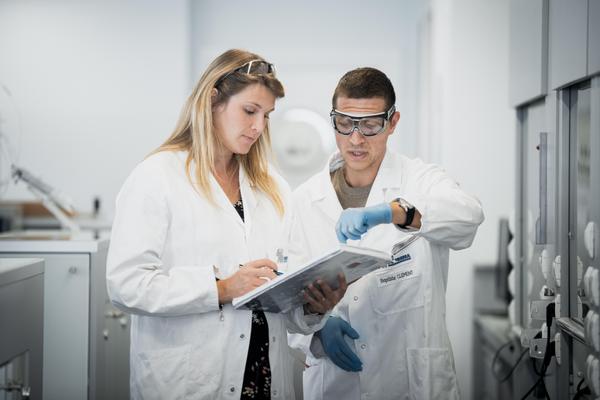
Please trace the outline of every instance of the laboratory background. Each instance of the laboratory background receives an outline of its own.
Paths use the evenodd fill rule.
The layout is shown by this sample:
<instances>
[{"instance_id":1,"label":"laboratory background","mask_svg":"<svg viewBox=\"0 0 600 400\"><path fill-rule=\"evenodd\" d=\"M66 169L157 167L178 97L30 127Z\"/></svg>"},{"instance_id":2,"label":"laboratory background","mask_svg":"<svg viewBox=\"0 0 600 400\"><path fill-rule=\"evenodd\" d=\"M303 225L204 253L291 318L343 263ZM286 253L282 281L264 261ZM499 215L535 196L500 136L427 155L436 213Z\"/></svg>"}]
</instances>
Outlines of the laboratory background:
<instances>
[{"instance_id":1,"label":"laboratory background","mask_svg":"<svg viewBox=\"0 0 600 400\"><path fill-rule=\"evenodd\" d=\"M274 64L287 93L271 116L274 162L293 188L323 167L329 154L335 150L335 136L329 120L331 96L340 77L350 69L369 65L385 72L394 84L401 119L388 145L397 152L441 165L482 203L486 218L469 250L451 252L447 288L447 321L462 399L579 398L600 398L600 82L600 2L596 0L415 0L329 1L103 0L0 0L0 347L0 399L126 399L129 395L129 316L112 306L106 295L105 266L116 195L131 169L170 135L181 108L198 77L212 59L230 47L256 52ZM296 393L301 397L301 385L296 381ZM301 360L296 371L301 380Z\"/></svg>"}]
</instances>

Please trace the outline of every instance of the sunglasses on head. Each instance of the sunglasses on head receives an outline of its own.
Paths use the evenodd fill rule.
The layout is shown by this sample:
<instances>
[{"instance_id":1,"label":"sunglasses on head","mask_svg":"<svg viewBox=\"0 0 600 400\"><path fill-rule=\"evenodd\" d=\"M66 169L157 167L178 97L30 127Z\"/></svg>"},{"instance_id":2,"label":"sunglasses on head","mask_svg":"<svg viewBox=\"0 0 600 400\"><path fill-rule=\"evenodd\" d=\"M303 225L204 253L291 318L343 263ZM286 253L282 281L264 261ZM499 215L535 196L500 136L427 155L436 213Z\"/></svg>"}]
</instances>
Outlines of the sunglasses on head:
<instances>
[{"instance_id":1,"label":"sunglasses on head","mask_svg":"<svg viewBox=\"0 0 600 400\"><path fill-rule=\"evenodd\" d=\"M271 75L275 78L275 67L272 63L262 60L255 59L245 63L241 66L232 71L227 73L220 78L218 80L215 85L216 86L223 82L226 78L235 73L241 73L249 75Z\"/></svg>"}]
</instances>

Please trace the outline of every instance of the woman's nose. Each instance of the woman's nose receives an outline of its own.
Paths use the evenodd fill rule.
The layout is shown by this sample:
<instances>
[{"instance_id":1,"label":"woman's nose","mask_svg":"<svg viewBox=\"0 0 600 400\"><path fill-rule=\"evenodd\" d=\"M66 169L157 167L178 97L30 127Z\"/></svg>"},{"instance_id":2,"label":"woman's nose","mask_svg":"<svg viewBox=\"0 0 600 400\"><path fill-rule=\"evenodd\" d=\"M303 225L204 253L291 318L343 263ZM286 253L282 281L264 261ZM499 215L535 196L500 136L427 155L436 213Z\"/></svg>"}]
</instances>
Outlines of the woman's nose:
<instances>
[{"instance_id":1,"label":"woman's nose","mask_svg":"<svg viewBox=\"0 0 600 400\"><path fill-rule=\"evenodd\" d=\"M253 121L252 128L254 130L261 135L264 130L266 125L266 123L265 118L261 116L257 116Z\"/></svg>"}]
</instances>

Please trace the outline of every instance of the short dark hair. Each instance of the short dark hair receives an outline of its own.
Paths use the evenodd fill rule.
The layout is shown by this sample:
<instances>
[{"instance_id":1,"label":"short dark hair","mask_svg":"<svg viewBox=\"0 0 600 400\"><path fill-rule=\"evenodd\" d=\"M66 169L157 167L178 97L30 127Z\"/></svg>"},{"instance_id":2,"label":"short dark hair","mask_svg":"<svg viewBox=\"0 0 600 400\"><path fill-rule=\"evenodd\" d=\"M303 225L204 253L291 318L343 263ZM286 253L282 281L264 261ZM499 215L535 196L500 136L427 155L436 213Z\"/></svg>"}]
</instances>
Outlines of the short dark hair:
<instances>
[{"instance_id":1,"label":"short dark hair","mask_svg":"<svg viewBox=\"0 0 600 400\"><path fill-rule=\"evenodd\" d=\"M377 69L369 67L362 67L347 72L339 81L332 98L332 107L336 109L336 104L338 97L344 97L356 99L380 97L384 99L387 109L394 105L396 100L395 92L392 83L384 73Z\"/></svg>"}]
</instances>

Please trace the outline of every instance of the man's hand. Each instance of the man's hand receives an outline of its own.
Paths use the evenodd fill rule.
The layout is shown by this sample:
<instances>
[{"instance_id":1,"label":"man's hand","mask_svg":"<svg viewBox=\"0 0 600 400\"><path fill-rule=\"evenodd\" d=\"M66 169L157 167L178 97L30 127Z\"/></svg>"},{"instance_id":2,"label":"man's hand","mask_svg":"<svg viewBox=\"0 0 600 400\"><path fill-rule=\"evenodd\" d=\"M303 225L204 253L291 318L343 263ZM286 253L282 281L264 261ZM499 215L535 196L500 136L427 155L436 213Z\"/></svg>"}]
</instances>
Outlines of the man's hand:
<instances>
[{"instance_id":1,"label":"man's hand","mask_svg":"<svg viewBox=\"0 0 600 400\"><path fill-rule=\"evenodd\" d=\"M344 276L341 272L338 276L338 288L334 290L324 281L318 280L312 284L309 285L307 289L305 289L303 295L309 312L313 313L324 314L335 306L344 295L347 288L347 284Z\"/></svg>"},{"instance_id":2,"label":"man's hand","mask_svg":"<svg viewBox=\"0 0 600 400\"><path fill-rule=\"evenodd\" d=\"M392 222L392 210L389 203L382 203L374 206L362 208L350 208L343 211L340 216L336 225L336 233L339 241L344 243L349 239L357 240L371 228L379 224Z\"/></svg>"},{"instance_id":3,"label":"man's hand","mask_svg":"<svg viewBox=\"0 0 600 400\"><path fill-rule=\"evenodd\" d=\"M346 342L344 335L348 336L353 339L359 338L359 334L354 330L348 322L338 317L330 317L324 327L314 335L320 338L324 351L334 364L344 370L352 372L357 372L362 370L362 362L350 348Z\"/></svg>"}]
</instances>

